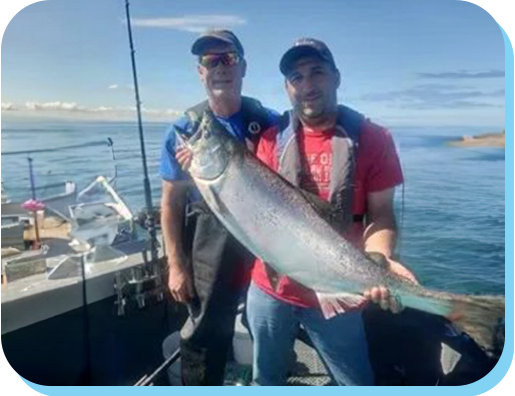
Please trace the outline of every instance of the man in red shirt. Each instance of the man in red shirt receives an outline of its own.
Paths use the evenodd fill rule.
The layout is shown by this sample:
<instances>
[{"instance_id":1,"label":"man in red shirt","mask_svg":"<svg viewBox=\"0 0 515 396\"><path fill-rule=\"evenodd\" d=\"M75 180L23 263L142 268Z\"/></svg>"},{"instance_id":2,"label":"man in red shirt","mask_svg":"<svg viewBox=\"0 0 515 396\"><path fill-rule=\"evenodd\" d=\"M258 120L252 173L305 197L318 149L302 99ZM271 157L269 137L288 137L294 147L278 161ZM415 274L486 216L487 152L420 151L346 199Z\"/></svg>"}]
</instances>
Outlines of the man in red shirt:
<instances>
[{"instance_id":1,"label":"man in red shirt","mask_svg":"<svg viewBox=\"0 0 515 396\"><path fill-rule=\"evenodd\" d=\"M293 109L285 117L285 122L266 131L259 142L256 155L271 168L302 189L332 203L341 215L342 233L351 242L366 252L382 254L391 270L416 282L414 275L393 258L396 239L396 225L393 207L394 189L403 182L402 171L392 138L388 131L364 118L361 114L337 103L337 92L341 77L331 53L325 44L315 39L300 39L285 53L280 62L280 69L285 77L285 84ZM327 320L323 317L315 293L285 276L280 277L258 259L254 266L247 301L247 311L250 329L254 340L254 383L258 385L283 385L286 380L294 342L300 326L304 327L336 383L343 385L373 385L373 376L367 353L367 348L361 316L361 306L346 307L346 313ZM394 312L401 310L383 286L365 292L365 297Z\"/></svg>"}]
</instances>

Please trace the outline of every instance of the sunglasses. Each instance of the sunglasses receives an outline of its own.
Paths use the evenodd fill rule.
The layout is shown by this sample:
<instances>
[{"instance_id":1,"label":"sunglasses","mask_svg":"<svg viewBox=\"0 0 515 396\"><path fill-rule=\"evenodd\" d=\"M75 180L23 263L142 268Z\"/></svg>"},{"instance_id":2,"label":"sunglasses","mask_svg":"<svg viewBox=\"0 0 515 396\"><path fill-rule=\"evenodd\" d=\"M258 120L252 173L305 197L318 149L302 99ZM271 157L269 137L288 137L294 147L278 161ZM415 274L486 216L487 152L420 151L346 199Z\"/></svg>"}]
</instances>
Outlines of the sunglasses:
<instances>
[{"instance_id":1,"label":"sunglasses","mask_svg":"<svg viewBox=\"0 0 515 396\"><path fill-rule=\"evenodd\" d=\"M237 53L233 52L227 52L229 53L215 54L209 54L203 55L199 57L199 64L204 67L208 69L212 69L218 66L220 63L225 66L230 67L240 63L241 57Z\"/></svg>"}]
</instances>

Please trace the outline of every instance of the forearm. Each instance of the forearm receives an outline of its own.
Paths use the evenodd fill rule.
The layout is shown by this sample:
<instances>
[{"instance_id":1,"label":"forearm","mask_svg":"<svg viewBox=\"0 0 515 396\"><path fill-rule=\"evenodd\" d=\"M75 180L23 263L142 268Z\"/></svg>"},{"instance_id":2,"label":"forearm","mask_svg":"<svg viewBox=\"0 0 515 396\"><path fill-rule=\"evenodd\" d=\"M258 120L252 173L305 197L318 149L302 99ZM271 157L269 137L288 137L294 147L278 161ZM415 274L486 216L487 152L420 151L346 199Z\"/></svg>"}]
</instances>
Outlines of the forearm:
<instances>
[{"instance_id":1,"label":"forearm","mask_svg":"<svg viewBox=\"0 0 515 396\"><path fill-rule=\"evenodd\" d=\"M166 191L163 195L161 206L161 223L166 254L168 258L168 263L173 263L178 265L182 265L184 254L182 243L182 237L186 199L186 192L183 186L172 186L167 186Z\"/></svg>"},{"instance_id":2,"label":"forearm","mask_svg":"<svg viewBox=\"0 0 515 396\"><path fill-rule=\"evenodd\" d=\"M376 252L381 253L388 258L392 258L394 253L397 239L397 227L394 219L376 219L368 225L364 233L364 248L366 252Z\"/></svg>"},{"instance_id":3,"label":"forearm","mask_svg":"<svg viewBox=\"0 0 515 396\"><path fill-rule=\"evenodd\" d=\"M183 216L177 213L174 213L174 209L168 207L162 209L162 217L161 221L163 234L163 238L167 257L168 257L169 261L175 262L180 261L180 259L183 255L182 247L180 242L182 239L182 230L179 224L182 224Z\"/></svg>"}]
</instances>

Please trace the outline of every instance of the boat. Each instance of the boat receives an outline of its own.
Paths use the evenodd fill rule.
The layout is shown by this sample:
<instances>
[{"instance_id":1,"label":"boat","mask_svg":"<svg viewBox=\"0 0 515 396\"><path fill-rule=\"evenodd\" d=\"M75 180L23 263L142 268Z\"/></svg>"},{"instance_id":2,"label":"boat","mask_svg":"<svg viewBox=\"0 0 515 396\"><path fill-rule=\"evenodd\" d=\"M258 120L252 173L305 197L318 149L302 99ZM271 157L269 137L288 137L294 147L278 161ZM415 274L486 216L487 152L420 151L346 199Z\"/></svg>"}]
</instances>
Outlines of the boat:
<instances>
[{"instance_id":1,"label":"boat","mask_svg":"<svg viewBox=\"0 0 515 396\"><path fill-rule=\"evenodd\" d=\"M45 205L46 211L52 214L66 214L69 206L74 204L76 202L77 194L77 185L72 181L65 181L63 182L43 185L35 188L36 193L40 191L50 191L61 188L62 192L37 198ZM14 201L9 200L2 186L2 196L1 210L2 218L8 216L13 217L26 218L30 217L28 210L22 207L23 201Z\"/></svg>"},{"instance_id":2,"label":"boat","mask_svg":"<svg viewBox=\"0 0 515 396\"><path fill-rule=\"evenodd\" d=\"M1 202L2 204L8 202L8 198L6 192L5 193L3 182L1 182Z\"/></svg>"},{"instance_id":3,"label":"boat","mask_svg":"<svg viewBox=\"0 0 515 396\"><path fill-rule=\"evenodd\" d=\"M42 249L28 252L2 260L6 281L2 286L2 344L7 360L19 375L32 382L44 385L128 385L161 361L161 341L169 334L177 330L184 317L182 309L165 300L162 253L158 252L158 262L150 260L149 233L143 228L105 178L101 176L78 195L79 199L69 209L67 232L48 238L42 235Z\"/></svg>"}]
</instances>

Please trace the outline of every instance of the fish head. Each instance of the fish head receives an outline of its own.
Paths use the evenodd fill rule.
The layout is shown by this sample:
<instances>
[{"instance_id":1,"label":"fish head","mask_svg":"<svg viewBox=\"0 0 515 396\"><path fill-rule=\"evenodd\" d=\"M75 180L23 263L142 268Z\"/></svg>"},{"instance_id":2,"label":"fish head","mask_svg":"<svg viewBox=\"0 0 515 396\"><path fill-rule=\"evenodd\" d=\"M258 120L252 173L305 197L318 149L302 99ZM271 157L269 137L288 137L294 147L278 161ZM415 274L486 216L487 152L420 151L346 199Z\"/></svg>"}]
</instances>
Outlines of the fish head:
<instances>
[{"instance_id":1,"label":"fish head","mask_svg":"<svg viewBox=\"0 0 515 396\"><path fill-rule=\"evenodd\" d=\"M210 110L204 112L195 134L188 136L177 127L175 130L181 145L189 149L192 154L192 159L191 164L188 170L193 179L202 180L212 180L221 176L227 167L234 151L234 143L222 124L218 121Z\"/></svg>"}]
</instances>

